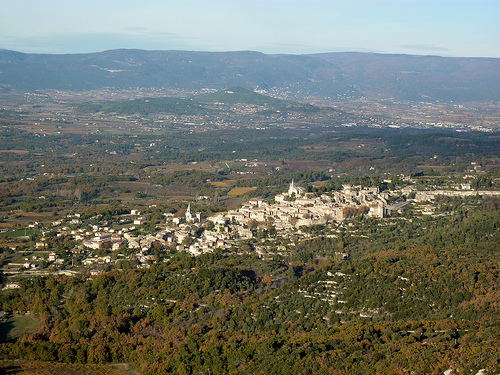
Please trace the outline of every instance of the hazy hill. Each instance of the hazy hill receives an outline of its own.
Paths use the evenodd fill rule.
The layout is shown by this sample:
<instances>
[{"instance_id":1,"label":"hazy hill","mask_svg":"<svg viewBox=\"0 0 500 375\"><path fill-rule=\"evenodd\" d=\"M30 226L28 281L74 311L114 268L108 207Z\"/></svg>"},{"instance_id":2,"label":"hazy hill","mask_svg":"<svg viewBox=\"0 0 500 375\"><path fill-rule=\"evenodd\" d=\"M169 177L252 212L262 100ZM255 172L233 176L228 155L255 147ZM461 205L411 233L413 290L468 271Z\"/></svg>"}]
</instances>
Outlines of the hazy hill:
<instances>
[{"instance_id":1,"label":"hazy hill","mask_svg":"<svg viewBox=\"0 0 500 375\"><path fill-rule=\"evenodd\" d=\"M349 83L360 89L366 96L387 97L393 97L419 101L429 99L451 101L497 100L500 96L500 59L490 58L449 58L434 56L390 55L362 53L327 53L314 55L336 66L349 77Z\"/></svg>"},{"instance_id":2,"label":"hazy hill","mask_svg":"<svg viewBox=\"0 0 500 375\"><path fill-rule=\"evenodd\" d=\"M318 107L312 105L292 102L266 96L238 86L235 86L213 93L199 95L189 98L179 98L167 97L114 101L95 104L85 103L79 106L80 110L93 112L102 111L110 113L113 112L124 114L132 114L136 113L146 115L152 113L159 113L161 112L179 115L198 114L205 114L218 112L209 104L220 104L229 105L240 104L259 105L271 110L310 112L316 112L322 110Z\"/></svg>"},{"instance_id":3,"label":"hazy hill","mask_svg":"<svg viewBox=\"0 0 500 375\"><path fill-rule=\"evenodd\" d=\"M240 103L258 105L270 105L277 107L285 106L287 102L282 100L259 94L253 91L238 86L234 86L214 93L200 95L196 96L196 100L205 103L216 103L233 104Z\"/></svg>"},{"instance_id":4,"label":"hazy hill","mask_svg":"<svg viewBox=\"0 0 500 375\"><path fill-rule=\"evenodd\" d=\"M279 99L257 93L251 90L246 89L239 86L234 86L214 93L198 95L192 100L202 103L223 103L228 105L235 104L245 104L265 106L271 107L277 110L287 110L305 112L315 112L320 110L320 108L312 105L293 102Z\"/></svg>"},{"instance_id":5,"label":"hazy hill","mask_svg":"<svg viewBox=\"0 0 500 375\"><path fill-rule=\"evenodd\" d=\"M282 90L298 96L317 96L338 98L366 96L380 98L389 98L432 101L436 100L449 101L500 100L500 59L486 58L447 58L432 56L389 55L366 53L333 53L306 55L270 55L247 51L218 53L214 52L115 50L98 53L59 55L37 54L26 54L0 49L0 88L22 90L50 89L83 90L111 87L120 89L134 87L157 87L194 90L203 88L220 89L235 86Z\"/></svg>"},{"instance_id":6,"label":"hazy hill","mask_svg":"<svg viewBox=\"0 0 500 375\"><path fill-rule=\"evenodd\" d=\"M94 104L85 103L79 106L79 109L86 112L96 112L100 111L108 113L133 114L140 114L145 115L153 113L168 113L178 115L192 115L197 114L201 115L209 113L210 111L199 103L193 101L189 99L166 97L162 97L158 98L155 98L128 100L110 101L104 103Z\"/></svg>"}]
</instances>

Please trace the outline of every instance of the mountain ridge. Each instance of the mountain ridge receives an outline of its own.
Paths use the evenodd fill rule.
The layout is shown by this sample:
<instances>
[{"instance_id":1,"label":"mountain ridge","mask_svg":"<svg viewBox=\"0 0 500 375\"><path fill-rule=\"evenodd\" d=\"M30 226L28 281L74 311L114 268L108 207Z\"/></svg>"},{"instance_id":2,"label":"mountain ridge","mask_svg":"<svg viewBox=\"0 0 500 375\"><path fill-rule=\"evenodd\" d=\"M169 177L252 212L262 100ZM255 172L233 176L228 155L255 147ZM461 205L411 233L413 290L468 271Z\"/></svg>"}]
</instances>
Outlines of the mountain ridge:
<instances>
[{"instance_id":1,"label":"mountain ridge","mask_svg":"<svg viewBox=\"0 0 500 375\"><path fill-rule=\"evenodd\" d=\"M395 55L357 52L336 52L300 55L268 54L252 51L206 52L172 50L168 51L150 51L135 49L116 49L96 53L55 55L45 54L29 54L7 50L0 50L0 88L22 91L52 89L82 91L107 87L122 89L134 87L161 88L184 90L199 90L206 88L219 90L235 86L286 92L295 97L313 97L340 100L364 97L380 99L393 98L397 100L461 102L472 101L500 101L500 58L470 58L410 55Z\"/></svg>"}]
</instances>

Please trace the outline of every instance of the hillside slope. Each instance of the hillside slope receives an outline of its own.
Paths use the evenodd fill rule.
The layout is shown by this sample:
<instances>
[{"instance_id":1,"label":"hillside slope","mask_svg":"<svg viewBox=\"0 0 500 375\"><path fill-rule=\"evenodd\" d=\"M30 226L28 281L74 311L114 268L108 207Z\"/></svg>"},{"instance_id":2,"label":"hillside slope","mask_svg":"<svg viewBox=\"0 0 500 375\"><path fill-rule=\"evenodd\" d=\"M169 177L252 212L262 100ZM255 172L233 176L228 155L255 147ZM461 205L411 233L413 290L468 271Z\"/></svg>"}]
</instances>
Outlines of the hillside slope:
<instances>
[{"instance_id":1,"label":"hillside slope","mask_svg":"<svg viewBox=\"0 0 500 375\"><path fill-rule=\"evenodd\" d=\"M433 56L387 55L367 53L333 53L306 55L269 55L249 51L227 52L150 51L136 50L112 50L99 53L60 55L25 54L2 49L0 53L0 88L4 90L12 89L26 91L43 89L86 90L110 87L120 89L139 87L198 90L204 88L221 89L233 86L280 90L296 97L317 96L337 99L354 98L361 96L421 101L451 101L500 100L500 59L486 58L448 58Z\"/></svg>"}]
</instances>

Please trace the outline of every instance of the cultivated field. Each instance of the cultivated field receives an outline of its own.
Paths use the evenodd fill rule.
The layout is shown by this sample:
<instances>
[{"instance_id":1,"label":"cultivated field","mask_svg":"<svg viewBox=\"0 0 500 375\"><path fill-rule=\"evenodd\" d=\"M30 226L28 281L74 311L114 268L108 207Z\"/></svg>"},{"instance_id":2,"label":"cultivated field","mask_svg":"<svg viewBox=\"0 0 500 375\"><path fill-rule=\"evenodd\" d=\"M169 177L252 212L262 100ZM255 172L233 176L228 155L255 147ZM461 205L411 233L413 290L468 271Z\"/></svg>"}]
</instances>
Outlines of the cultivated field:
<instances>
[{"instance_id":1,"label":"cultivated field","mask_svg":"<svg viewBox=\"0 0 500 375\"><path fill-rule=\"evenodd\" d=\"M237 187L235 188L234 188L228 192L228 195L235 197L242 196L249 192L258 189L255 187Z\"/></svg>"}]
</instances>

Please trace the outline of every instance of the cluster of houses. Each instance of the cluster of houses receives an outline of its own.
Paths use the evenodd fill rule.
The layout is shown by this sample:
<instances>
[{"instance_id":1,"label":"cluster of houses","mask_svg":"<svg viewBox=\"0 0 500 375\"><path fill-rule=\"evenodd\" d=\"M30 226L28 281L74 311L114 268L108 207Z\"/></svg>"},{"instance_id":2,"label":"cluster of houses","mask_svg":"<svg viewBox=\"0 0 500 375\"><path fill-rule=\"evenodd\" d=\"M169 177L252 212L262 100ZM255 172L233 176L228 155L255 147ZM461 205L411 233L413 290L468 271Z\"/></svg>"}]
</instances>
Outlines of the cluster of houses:
<instances>
[{"instance_id":1,"label":"cluster of houses","mask_svg":"<svg viewBox=\"0 0 500 375\"><path fill-rule=\"evenodd\" d=\"M133 257L141 263L148 263L155 258L148 253L155 246L189 252L194 255L210 252L217 248L228 249L239 240L253 238L256 227L271 225L277 231L282 231L285 236L287 232L296 228L335 221L340 222L346 219L354 208L363 208L365 215L382 218L387 212L387 202L378 193L376 188L361 189L346 185L342 191L325 194L319 196L309 193L292 181L287 192L276 196L274 205L259 199L254 199L236 209L210 217L206 224L201 224L202 218L200 213L194 213L189 205L183 218L170 216L167 221L171 224L156 234L134 235L124 230L116 232L110 231L94 232L81 242L86 249L97 249L104 248L115 250L125 246L136 251ZM133 210L131 214L140 217L140 212ZM206 227L200 235L198 229L202 226Z\"/></svg>"},{"instance_id":2,"label":"cluster of houses","mask_svg":"<svg viewBox=\"0 0 500 375\"><path fill-rule=\"evenodd\" d=\"M219 225L223 225L227 223L238 223L248 227L249 221L270 222L278 230L286 230L319 224L325 224L330 221L343 222L354 209L363 208L368 216L383 218L387 211L386 207L387 203L385 199L378 195L378 188L363 189L345 185L342 191L319 195L309 193L307 195L302 187L295 185L293 180L287 192L276 196L274 205L258 199L251 200L238 209L214 216L208 219ZM242 231L242 235L249 235L248 231Z\"/></svg>"},{"instance_id":3,"label":"cluster of houses","mask_svg":"<svg viewBox=\"0 0 500 375\"><path fill-rule=\"evenodd\" d=\"M430 200L434 200L438 196L461 197L481 196L479 197L490 196L500 196L500 191L489 191L459 190L434 190L432 191L417 191L416 193L415 200L418 202L425 202Z\"/></svg>"},{"instance_id":4,"label":"cluster of houses","mask_svg":"<svg viewBox=\"0 0 500 375\"><path fill-rule=\"evenodd\" d=\"M306 192L292 181L287 192L276 196L274 205L260 199L254 199L236 209L211 217L203 224L201 214L193 212L189 204L184 217L176 217L166 214L168 225L157 234L134 235L133 227L115 230L107 226L94 225L90 231L82 229L71 230L67 227L60 227L57 236L71 236L75 239L81 241L79 246L70 251L74 254L87 255L81 263L87 266L102 263L109 263L113 260L110 255L96 257L93 252L100 249L117 250L127 248L135 252L130 256L143 265L147 265L158 258L150 251L155 247L180 251L186 251L194 255L210 252L217 248L228 249L240 240L254 237L259 226L269 229L269 224L284 237L295 229L300 233L301 226L308 226L335 221L340 222L346 219L353 210L362 208L365 214L376 217L383 217L387 211L387 203L376 188L363 189L346 185L342 191L319 195ZM132 210L129 219L135 224L142 220L141 213L137 210ZM52 252L47 260L52 264L62 263L62 259ZM79 214L67 218L66 223L81 224ZM46 248L46 243L43 239L36 243L36 247L40 249ZM53 224L58 227L65 224L61 220ZM255 250L267 251L263 248Z\"/></svg>"},{"instance_id":5,"label":"cluster of houses","mask_svg":"<svg viewBox=\"0 0 500 375\"><path fill-rule=\"evenodd\" d=\"M178 217L172 220L175 226L168 227L157 235L162 237L167 244L179 251L187 251L194 255L212 251L216 248L226 249L236 244L236 241L253 238L258 226L269 228L269 225L286 237L291 230L306 226L318 224L325 224L332 221L343 222L353 210L362 208L367 215L382 218L387 212L387 202L378 193L377 188L362 189L346 185L341 192L334 192L317 196L307 192L301 187L292 182L287 192L276 196L274 205L260 199L253 199L236 210L232 210L209 217L205 229L200 236L196 236L192 225L201 222L201 216L192 212L189 205L185 215L184 222L180 222ZM129 246L140 248L136 240L128 238ZM266 250L257 248L257 252Z\"/></svg>"}]
</instances>

